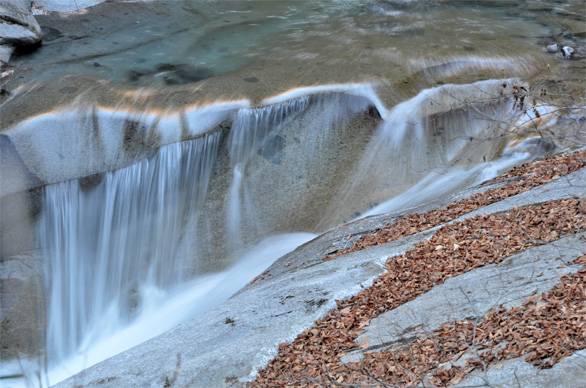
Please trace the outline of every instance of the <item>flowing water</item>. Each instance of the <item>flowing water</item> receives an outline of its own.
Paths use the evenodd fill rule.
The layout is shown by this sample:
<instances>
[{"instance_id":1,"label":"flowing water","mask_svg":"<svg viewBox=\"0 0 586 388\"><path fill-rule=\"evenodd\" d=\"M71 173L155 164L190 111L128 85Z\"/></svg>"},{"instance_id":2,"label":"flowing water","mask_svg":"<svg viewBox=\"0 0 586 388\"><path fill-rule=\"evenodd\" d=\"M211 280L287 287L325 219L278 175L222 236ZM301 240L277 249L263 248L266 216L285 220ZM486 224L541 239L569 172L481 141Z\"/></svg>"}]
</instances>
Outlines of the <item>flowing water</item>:
<instances>
[{"instance_id":1,"label":"flowing water","mask_svg":"<svg viewBox=\"0 0 586 388\"><path fill-rule=\"evenodd\" d=\"M38 323L43 332L32 357L15 362L3 353L2 376L26 374L13 385L48 386L191 319L227 299L283 255L329 228L366 216L405 209L443 197L483 181L548 150L507 146L532 135L525 123L564 121L552 101L539 100L533 110L519 104L518 90L536 82L542 87L569 79L568 90L580 85L584 62L579 57L585 39L580 1L557 2L383 1L308 1L202 2L185 0L102 4L74 14L38 13L46 38L43 48L15 59L17 75L3 79L2 108L2 272L20 260L41 276L45 309ZM575 46L576 60L565 59L544 49L553 42ZM570 109L568 118L583 114Z\"/></svg>"}]
</instances>

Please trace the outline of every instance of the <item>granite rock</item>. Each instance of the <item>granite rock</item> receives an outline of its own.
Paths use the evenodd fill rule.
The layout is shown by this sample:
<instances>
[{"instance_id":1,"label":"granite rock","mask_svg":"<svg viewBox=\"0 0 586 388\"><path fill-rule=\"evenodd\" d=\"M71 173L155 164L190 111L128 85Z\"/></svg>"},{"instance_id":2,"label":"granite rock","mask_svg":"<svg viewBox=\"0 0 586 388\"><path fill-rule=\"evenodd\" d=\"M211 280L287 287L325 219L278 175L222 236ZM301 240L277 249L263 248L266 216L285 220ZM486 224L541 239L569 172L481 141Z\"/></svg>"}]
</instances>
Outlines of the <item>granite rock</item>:
<instances>
[{"instance_id":1,"label":"granite rock","mask_svg":"<svg viewBox=\"0 0 586 388\"><path fill-rule=\"evenodd\" d=\"M0 45L12 45L16 47L36 45L40 43L42 39L42 34L40 26L29 10L20 6L20 1L17 3L5 1L0 1Z\"/></svg>"}]
</instances>

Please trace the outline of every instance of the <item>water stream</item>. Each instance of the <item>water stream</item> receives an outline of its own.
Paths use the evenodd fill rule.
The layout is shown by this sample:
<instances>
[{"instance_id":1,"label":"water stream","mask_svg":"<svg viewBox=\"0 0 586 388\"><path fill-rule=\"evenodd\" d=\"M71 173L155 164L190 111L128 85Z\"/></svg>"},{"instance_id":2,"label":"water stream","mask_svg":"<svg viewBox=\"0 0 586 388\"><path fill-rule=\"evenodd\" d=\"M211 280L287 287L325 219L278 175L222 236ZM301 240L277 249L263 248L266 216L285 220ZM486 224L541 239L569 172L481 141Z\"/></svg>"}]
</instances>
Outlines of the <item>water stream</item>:
<instances>
[{"instance_id":1,"label":"water stream","mask_svg":"<svg viewBox=\"0 0 586 388\"><path fill-rule=\"evenodd\" d=\"M478 184L544 151L539 149L506 149L513 141L533 136L533 132L518 133L524 122L558 114L543 102L528 112L513 98L514 90L542 77L576 78L582 62L566 60L544 49L547 42L584 45L579 1L557 2L384 1L229 2L167 1L105 3L76 15L38 14L48 38L41 50L15 58L21 75L2 81L2 139L19 170L0 192L5 211L17 198L32 209L23 228L34 237L6 255L29 255L37 260L45 306L41 357L2 362L2 376L25 374L8 386L49 386L103 360L169 330L225 301L280 257L332 227L372 215L414 207Z\"/></svg>"},{"instance_id":2,"label":"water stream","mask_svg":"<svg viewBox=\"0 0 586 388\"><path fill-rule=\"evenodd\" d=\"M155 157L118 171L107 173L95 187L85 187L75 180L45 187L38 234L48 262L46 283L50 285L47 336L51 359L64 359L83 347L83 343L94 343L93 337L104 335L128 322L127 312L134 310L141 301L141 287L167 289L184 281L188 263L183 258L193 250L193 241L198 236L185 234L184 230L197 221L198 211L203 203L218 150L219 134L214 134L201 139L169 145L159 150Z\"/></svg>"},{"instance_id":3,"label":"water stream","mask_svg":"<svg viewBox=\"0 0 586 388\"><path fill-rule=\"evenodd\" d=\"M517 153L500 159L496 153L508 128L499 122L520 115L507 100L499 107L478 105L476 112L490 113L496 120L475 120L471 115L454 112L453 94L459 90L458 99L501 83L485 81L479 84L433 88L397 106L378 121L371 140L363 135L365 115L372 103L364 97L332 93L297 98L258 109L237 109L233 113L229 132L218 130L195 139L166 145L151 156L123 169L43 187L37 233L46 261L47 345L46 352L49 363L48 381L52 384L104 359L155 336L222 302L283 254L314 237L317 232L351 219L349 208L365 209L365 216L418 205L495 176L499 172L531 156ZM346 152L347 166L357 166L333 177L321 168L345 137L356 131L356 142L363 144L360 152ZM291 203L323 209L302 216L304 228L293 227L287 213ZM435 100L436 121L429 121L428 98ZM293 175L293 179L278 181L276 175ZM373 201L388 199L370 211ZM450 127L437 134L437 124ZM222 251L209 256L220 243ZM489 132L496 141L486 141ZM420 172L409 171L416 165ZM456 138L466 138L460 145Z\"/></svg>"}]
</instances>

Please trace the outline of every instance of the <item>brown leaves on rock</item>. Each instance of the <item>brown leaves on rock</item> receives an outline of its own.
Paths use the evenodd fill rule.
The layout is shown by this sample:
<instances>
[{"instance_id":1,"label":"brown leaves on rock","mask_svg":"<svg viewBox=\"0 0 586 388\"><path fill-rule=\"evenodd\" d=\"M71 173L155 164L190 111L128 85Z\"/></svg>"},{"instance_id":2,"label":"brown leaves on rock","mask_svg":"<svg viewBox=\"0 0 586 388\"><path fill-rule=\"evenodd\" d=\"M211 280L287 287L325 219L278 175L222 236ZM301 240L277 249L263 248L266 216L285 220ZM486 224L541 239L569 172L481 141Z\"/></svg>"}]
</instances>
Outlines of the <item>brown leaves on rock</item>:
<instances>
[{"instance_id":1,"label":"brown leaves on rock","mask_svg":"<svg viewBox=\"0 0 586 388\"><path fill-rule=\"evenodd\" d=\"M560 284L555 286L547 293L531 298L520 307L509 309L500 308L489 312L484 321L476 325L471 322L457 322L452 325L444 325L439 329L434 331L434 340L440 348L447 349L442 357L447 361L454 352L452 345L457 341L457 337L473 337L473 341L465 341L463 345L480 353L480 357L467 360L465 368L451 368L455 373L447 374L445 368L440 368L433 373L432 384L442 386L456 383L463 370L467 373L474 369L482 369L501 360L525 356L525 360L540 368L550 368L556 363L577 350L586 348L586 255L583 255L572 264L585 264L576 274L562 277Z\"/></svg>"},{"instance_id":2,"label":"brown leaves on rock","mask_svg":"<svg viewBox=\"0 0 586 388\"><path fill-rule=\"evenodd\" d=\"M514 168L508 172L492 180L493 182L516 177L527 177L536 180L547 179L552 180L578 170L586 166L586 151L578 151L568 154L562 154L556 155L541 161L529 162Z\"/></svg>"},{"instance_id":3,"label":"brown leaves on rock","mask_svg":"<svg viewBox=\"0 0 586 388\"><path fill-rule=\"evenodd\" d=\"M344 384L399 385L416 385L429 372L459 358L463 354L473 348L481 350L481 363L489 364L505 358L527 355L530 361L542 367L547 367L574 350L585 347L584 275L585 271L579 273L582 277L578 283L571 277L550 293L532 298L521 308L490 312L482 326L466 321L443 326L430 337L417 339L397 351L376 353L366 352L363 363L339 365L339 360L345 351L361 346L353 341L361 332L370 319L416 298L447 279L487 264L499 262L512 254L543 243L561 238L562 234L586 230L586 216L582 208L583 200L569 199L515 209L509 213L479 216L442 227L430 240L421 242L403 255L390 258L386 264L388 271L380 276L371 287L344 301L337 301L337 308L315 323L313 327L300 334L291 344L284 343L279 346L279 353L249 386L260 387L312 387L339 386L341 378ZM471 361L460 368L441 368L434 371L433 382L441 385L459 380L468 372L479 366Z\"/></svg>"},{"instance_id":4,"label":"brown leaves on rock","mask_svg":"<svg viewBox=\"0 0 586 388\"><path fill-rule=\"evenodd\" d=\"M586 151L577 151L571 154L557 155L545 160L527 163L515 168L506 174L492 181L515 177L519 178L506 186L489 190L483 193L478 193L468 198L443 208L420 214L411 214L382 229L378 229L371 234L364 235L349 248L342 250L337 249L327 253L323 260L328 260L339 256L396 240L431 228L451 221L470 212L526 191L578 170L586 166Z\"/></svg>"}]
</instances>

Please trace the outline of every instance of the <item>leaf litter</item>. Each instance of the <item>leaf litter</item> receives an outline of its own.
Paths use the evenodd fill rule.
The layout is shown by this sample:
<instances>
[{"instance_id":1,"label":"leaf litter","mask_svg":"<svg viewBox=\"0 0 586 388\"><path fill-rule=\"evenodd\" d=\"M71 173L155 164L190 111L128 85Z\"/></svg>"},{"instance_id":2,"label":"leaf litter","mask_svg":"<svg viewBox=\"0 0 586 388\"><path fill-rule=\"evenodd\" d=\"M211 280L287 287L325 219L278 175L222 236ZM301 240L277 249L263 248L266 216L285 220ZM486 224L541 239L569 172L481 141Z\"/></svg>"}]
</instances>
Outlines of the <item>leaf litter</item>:
<instances>
[{"instance_id":1,"label":"leaf litter","mask_svg":"<svg viewBox=\"0 0 586 388\"><path fill-rule=\"evenodd\" d=\"M430 383L443 386L456 383L472 371L506 359L524 356L526 360L541 368L548 368L576 350L586 348L586 257L582 255L574 264L585 264L576 274L563 277L560 284L547 293L532 297L520 308L490 310L482 322L459 321L441 326L430 335L417 338L397 350L376 353L365 351L365 357L361 363L340 364L340 358L348 351L362 346L354 341L362 333L369 320L416 298L447 279L488 264L498 263L510 255L532 247L557 240L568 234L586 230L586 199L571 198L518 208L503 214L482 215L441 227L431 239L417 244L402 255L389 258L386 263L387 271L378 278L371 287L344 301L336 301L337 307L290 343L279 344L279 354L260 370L255 381L247 383L247 387L411 386L419 384L424 377L431 374ZM460 367L451 367L462 355L474 351L480 355L476 358L469 358Z\"/></svg>"}]
</instances>

